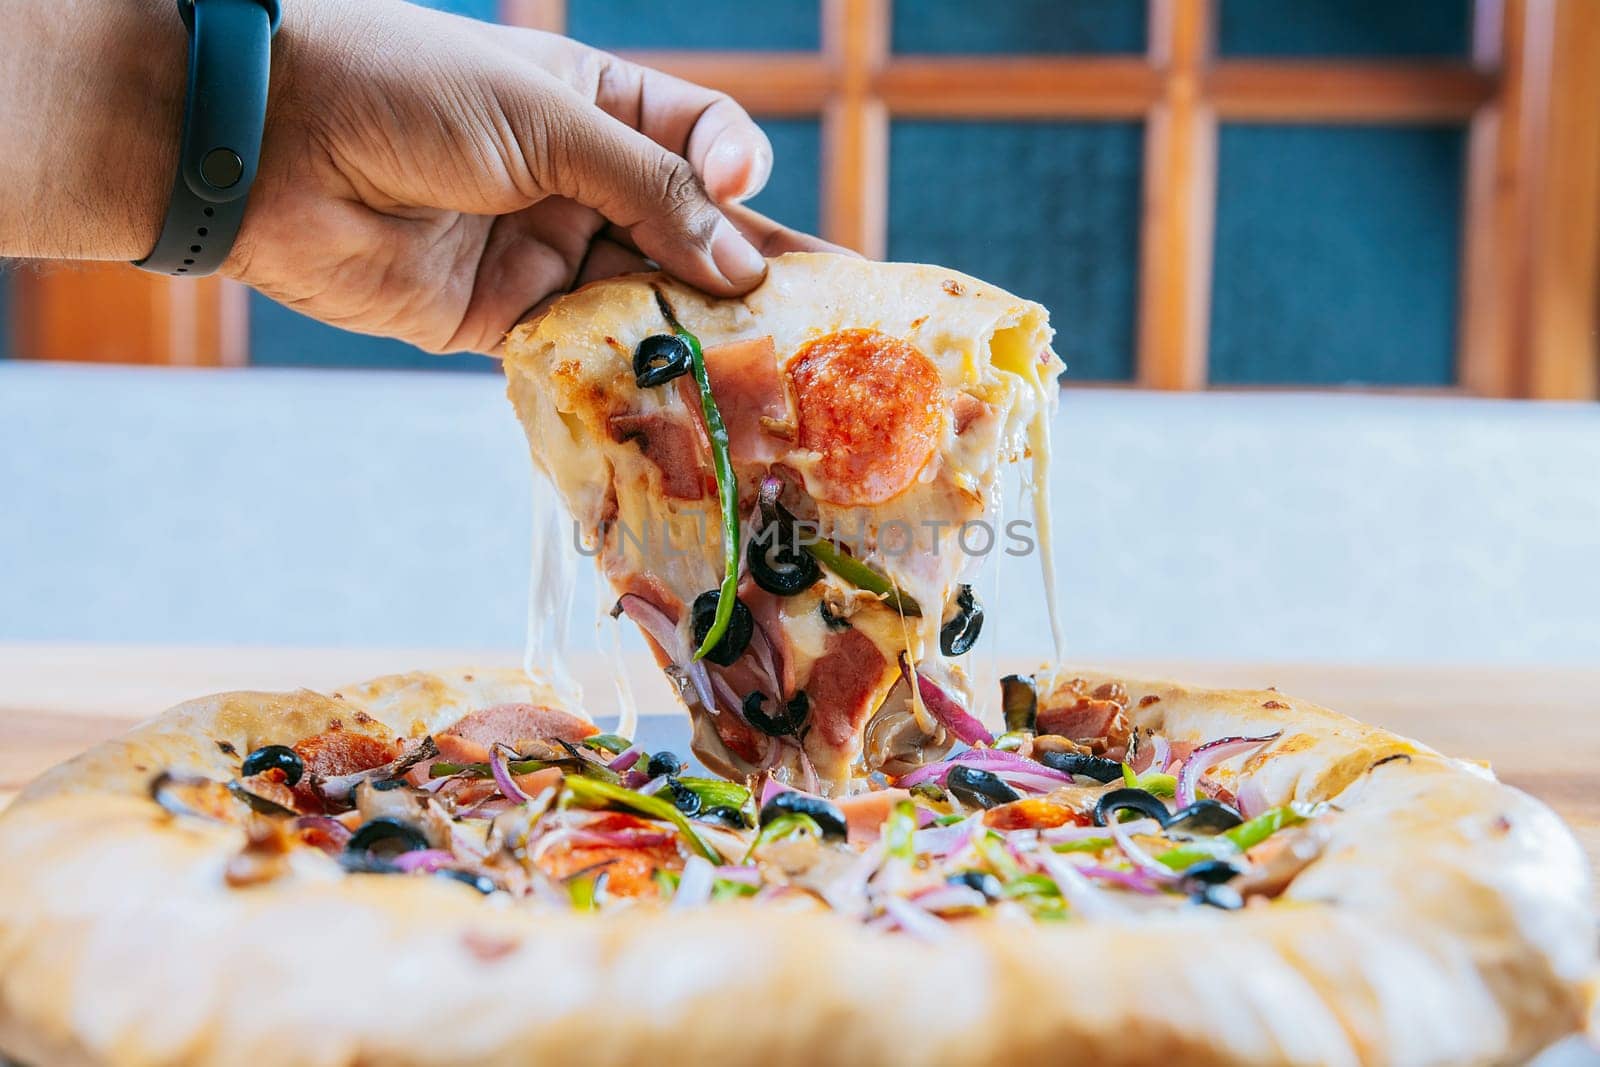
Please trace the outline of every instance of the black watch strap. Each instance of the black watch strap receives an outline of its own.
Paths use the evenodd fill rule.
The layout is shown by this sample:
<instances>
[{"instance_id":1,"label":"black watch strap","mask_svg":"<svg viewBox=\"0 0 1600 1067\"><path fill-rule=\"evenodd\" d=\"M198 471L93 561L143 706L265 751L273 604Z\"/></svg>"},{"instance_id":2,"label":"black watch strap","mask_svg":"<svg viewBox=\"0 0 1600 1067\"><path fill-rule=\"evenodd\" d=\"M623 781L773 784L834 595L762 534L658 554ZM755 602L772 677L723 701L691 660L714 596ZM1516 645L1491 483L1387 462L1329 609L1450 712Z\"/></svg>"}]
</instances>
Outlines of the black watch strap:
<instances>
[{"instance_id":1,"label":"black watch strap","mask_svg":"<svg viewBox=\"0 0 1600 1067\"><path fill-rule=\"evenodd\" d=\"M272 38L281 20L280 0L177 0L189 37L187 91L179 162L165 222L153 252L134 264L154 272L189 277L211 275L228 256L241 224L258 163L268 95Z\"/></svg>"}]
</instances>

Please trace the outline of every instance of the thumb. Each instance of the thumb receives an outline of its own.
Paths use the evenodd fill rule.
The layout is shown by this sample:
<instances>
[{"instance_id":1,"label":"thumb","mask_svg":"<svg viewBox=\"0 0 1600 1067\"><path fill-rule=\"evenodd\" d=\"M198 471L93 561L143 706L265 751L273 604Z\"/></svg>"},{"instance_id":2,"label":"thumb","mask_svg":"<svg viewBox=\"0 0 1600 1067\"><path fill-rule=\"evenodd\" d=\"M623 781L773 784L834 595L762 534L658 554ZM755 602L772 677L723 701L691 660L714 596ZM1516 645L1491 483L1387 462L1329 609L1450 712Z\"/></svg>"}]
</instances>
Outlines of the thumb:
<instances>
[{"instance_id":1,"label":"thumb","mask_svg":"<svg viewBox=\"0 0 1600 1067\"><path fill-rule=\"evenodd\" d=\"M553 106L540 110L543 120L524 150L540 186L593 209L627 231L639 250L673 275L714 295L739 295L754 287L765 275L766 261L719 209L688 162L560 85L552 87Z\"/></svg>"}]
</instances>

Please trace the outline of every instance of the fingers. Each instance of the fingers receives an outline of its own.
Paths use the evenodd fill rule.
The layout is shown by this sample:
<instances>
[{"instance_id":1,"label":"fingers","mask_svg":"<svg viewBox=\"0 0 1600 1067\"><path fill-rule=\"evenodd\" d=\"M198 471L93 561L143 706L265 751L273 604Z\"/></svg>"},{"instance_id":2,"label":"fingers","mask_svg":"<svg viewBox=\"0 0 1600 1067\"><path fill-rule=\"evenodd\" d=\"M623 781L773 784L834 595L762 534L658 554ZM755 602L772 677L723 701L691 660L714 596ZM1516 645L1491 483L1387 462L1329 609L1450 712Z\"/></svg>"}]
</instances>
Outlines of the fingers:
<instances>
[{"instance_id":1,"label":"fingers","mask_svg":"<svg viewBox=\"0 0 1600 1067\"><path fill-rule=\"evenodd\" d=\"M785 226L743 205L723 205L723 211L745 237L765 256L770 257L789 252L829 252L859 257L858 253L820 238Z\"/></svg>"},{"instance_id":2,"label":"fingers","mask_svg":"<svg viewBox=\"0 0 1600 1067\"><path fill-rule=\"evenodd\" d=\"M525 110L526 128L517 130L520 146L536 181L545 188L594 209L628 231L641 252L681 279L715 295L740 295L760 282L767 266L762 256L714 204L697 174L685 159L576 96L568 88L548 81L541 106Z\"/></svg>"},{"instance_id":3,"label":"fingers","mask_svg":"<svg viewBox=\"0 0 1600 1067\"><path fill-rule=\"evenodd\" d=\"M772 170L773 153L767 137L741 106L723 93L620 59L607 53L594 51L588 57L596 67L594 95L596 104L609 115L641 132L664 148L687 159L702 180L710 196L718 202L738 202L756 195L764 186Z\"/></svg>"}]
</instances>

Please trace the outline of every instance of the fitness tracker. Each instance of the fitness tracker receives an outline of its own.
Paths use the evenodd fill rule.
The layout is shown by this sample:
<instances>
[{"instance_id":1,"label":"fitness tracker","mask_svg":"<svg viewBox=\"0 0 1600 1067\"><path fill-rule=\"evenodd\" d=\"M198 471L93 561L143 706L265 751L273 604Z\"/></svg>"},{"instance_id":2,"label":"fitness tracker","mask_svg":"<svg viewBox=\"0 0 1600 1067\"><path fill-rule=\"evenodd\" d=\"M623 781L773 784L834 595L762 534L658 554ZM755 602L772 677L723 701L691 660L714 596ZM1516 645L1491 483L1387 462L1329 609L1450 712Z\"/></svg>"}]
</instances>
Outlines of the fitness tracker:
<instances>
[{"instance_id":1,"label":"fitness tracker","mask_svg":"<svg viewBox=\"0 0 1600 1067\"><path fill-rule=\"evenodd\" d=\"M134 265L153 272L195 278L213 273L227 257L239 229L258 164L269 86L271 40L281 20L280 0L176 0L188 33L188 77L179 162L164 226L152 252Z\"/></svg>"}]
</instances>

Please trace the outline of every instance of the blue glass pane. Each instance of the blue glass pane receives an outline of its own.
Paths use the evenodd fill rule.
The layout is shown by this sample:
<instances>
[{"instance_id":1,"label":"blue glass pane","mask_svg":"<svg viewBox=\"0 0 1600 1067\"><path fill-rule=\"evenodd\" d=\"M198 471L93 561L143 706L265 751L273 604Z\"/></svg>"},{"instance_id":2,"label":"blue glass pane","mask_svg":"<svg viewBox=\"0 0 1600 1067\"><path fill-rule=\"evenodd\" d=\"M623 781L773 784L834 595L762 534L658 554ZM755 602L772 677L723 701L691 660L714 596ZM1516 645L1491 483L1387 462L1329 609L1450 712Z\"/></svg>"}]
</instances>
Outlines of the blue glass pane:
<instances>
[{"instance_id":1,"label":"blue glass pane","mask_svg":"<svg viewBox=\"0 0 1600 1067\"><path fill-rule=\"evenodd\" d=\"M495 21L498 16L499 0L412 0L424 6L488 21Z\"/></svg>"},{"instance_id":2,"label":"blue glass pane","mask_svg":"<svg viewBox=\"0 0 1600 1067\"><path fill-rule=\"evenodd\" d=\"M819 226L819 190L820 126L815 120L789 119L758 119L773 146L774 158L773 172L763 192L749 202L751 207L794 228L814 234Z\"/></svg>"},{"instance_id":3,"label":"blue glass pane","mask_svg":"<svg viewBox=\"0 0 1600 1067\"><path fill-rule=\"evenodd\" d=\"M262 366L398 369L499 371L499 362L479 355L434 355L398 341L352 333L319 322L291 310L253 291L250 295L250 363Z\"/></svg>"},{"instance_id":4,"label":"blue glass pane","mask_svg":"<svg viewBox=\"0 0 1600 1067\"><path fill-rule=\"evenodd\" d=\"M820 48L820 0L698 0L693 4L670 3L665 0L568 0L567 29L569 35L591 45L608 49L717 49L814 51Z\"/></svg>"},{"instance_id":5,"label":"blue glass pane","mask_svg":"<svg viewBox=\"0 0 1600 1067\"><path fill-rule=\"evenodd\" d=\"M1069 365L1069 380L1126 380L1132 377L1143 129L1138 123L979 123L903 121L891 127L889 258L936 263L971 273L1047 306L1057 332L1055 347Z\"/></svg>"},{"instance_id":6,"label":"blue glass pane","mask_svg":"<svg viewBox=\"0 0 1600 1067\"><path fill-rule=\"evenodd\" d=\"M1463 132L1456 128L1226 126L1221 130L1210 351L1211 379L1214 383L1447 385L1454 380L1459 234L1463 188Z\"/></svg>"},{"instance_id":7,"label":"blue glass pane","mask_svg":"<svg viewBox=\"0 0 1600 1067\"><path fill-rule=\"evenodd\" d=\"M962 54L985 53L1143 53L1147 47L1146 0L1003 0L980 4L967 0L898 0L893 6L892 31L893 50L898 53Z\"/></svg>"},{"instance_id":8,"label":"blue glass pane","mask_svg":"<svg viewBox=\"0 0 1600 1067\"><path fill-rule=\"evenodd\" d=\"M1465 56L1469 50L1472 0L1222 0L1218 31L1218 48L1223 55L1348 56Z\"/></svg>"}]
</instances>

